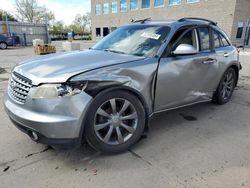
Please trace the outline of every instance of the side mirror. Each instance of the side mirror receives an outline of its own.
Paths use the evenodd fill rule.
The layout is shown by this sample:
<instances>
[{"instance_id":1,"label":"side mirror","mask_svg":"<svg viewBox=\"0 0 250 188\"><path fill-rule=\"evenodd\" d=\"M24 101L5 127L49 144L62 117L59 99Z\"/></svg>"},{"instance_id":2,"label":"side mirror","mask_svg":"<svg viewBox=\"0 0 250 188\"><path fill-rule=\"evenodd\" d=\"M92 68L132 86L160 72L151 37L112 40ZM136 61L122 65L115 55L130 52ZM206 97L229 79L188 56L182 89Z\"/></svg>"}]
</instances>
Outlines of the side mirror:
<instances>
[{"instance_id":1,"label":"side mirror","mask_svg":"<svg viewBox=\"0 0 250 188\"><path fill-rule=\"evenodd\" d=\"M172 54L177 55L190 55L197 54L198 52L198 50L191 45L187 44L181 44L176 48L177 49L173 51Z\"/></svg>"}]
</instances>

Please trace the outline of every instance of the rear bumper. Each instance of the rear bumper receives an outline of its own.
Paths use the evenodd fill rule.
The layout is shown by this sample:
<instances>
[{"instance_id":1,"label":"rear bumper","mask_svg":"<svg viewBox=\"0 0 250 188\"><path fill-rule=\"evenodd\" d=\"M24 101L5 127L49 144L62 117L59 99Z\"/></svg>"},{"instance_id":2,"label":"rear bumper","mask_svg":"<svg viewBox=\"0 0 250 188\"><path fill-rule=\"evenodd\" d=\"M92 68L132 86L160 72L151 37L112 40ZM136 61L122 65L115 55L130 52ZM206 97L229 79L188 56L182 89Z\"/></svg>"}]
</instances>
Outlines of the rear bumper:
<instances>
[{"instance_id":1,"label":"rear bumper","mask_svg":"<svg viewBox=\"0 0 250 188\"><path fill-rule=\"evenodd\" d=\"M71 146L81 142L84 125L83 122L89 105L92 100L92 97L83 92L82 93L72 97L68 97L55 99L44 99L34 100L28 97L26 100L25 104L19 104L15 101L6 93L4 97L4 106L7 113L12 122L23 132L31 136L30 133L33 132L38 135L38 139L33 141L45 144L56 146L62 145L67 146Z\"/></svg>"}]
</instances>

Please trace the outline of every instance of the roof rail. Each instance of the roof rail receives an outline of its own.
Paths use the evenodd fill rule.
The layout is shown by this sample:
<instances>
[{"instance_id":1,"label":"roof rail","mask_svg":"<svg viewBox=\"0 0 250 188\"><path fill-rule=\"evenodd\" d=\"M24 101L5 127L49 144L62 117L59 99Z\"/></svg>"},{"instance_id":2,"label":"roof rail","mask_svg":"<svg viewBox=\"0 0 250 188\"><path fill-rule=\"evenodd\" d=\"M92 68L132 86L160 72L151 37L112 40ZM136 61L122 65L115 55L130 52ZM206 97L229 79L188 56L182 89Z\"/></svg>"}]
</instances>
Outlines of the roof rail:
<instances>
[{"instance_id":1,"label":"roof rail","mask_svg":"<svg viewBox=\"0 0 250 188\"><path fill-rule=\"evenodd\" d=\"M143 23L146 21L152 20L150 19L152 18L144 18L146 19L137 20L133 20L132 18L131 22L134 23L140 22Z\"/></svg>"},{"instance_id":2,"label":"roof rail","mask_svg":"<svg viewBox=\"0 0 250 188\"><path fill-rule=\"evenodd\" d=\"M211 20L201 18L189 17L184 17L186 18L182 18L177 21L181 22L190 20L191 22L191 20L200 21L208 22L209 23L216 26L217 24L218 23Z\"/></svg>"}]
</instances>

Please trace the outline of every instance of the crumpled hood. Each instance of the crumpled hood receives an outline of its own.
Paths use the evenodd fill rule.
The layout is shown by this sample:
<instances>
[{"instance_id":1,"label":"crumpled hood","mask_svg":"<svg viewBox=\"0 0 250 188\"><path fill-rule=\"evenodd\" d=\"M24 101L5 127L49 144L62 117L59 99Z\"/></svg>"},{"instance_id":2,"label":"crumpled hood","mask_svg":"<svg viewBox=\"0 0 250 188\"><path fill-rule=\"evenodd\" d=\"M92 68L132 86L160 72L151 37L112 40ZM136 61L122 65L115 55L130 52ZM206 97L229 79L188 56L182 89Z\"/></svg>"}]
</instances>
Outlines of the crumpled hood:
<instances>
[{"instance_id":1,"label":"crumpled hood","mask_svg":"<svg viewBox=\"0 0 250 188\"><path fill-rule=\"evenodd\" d=\"M84 50L86 51L81 51L66 53L59 53L43 56L35 57L20 63L19 65L14 68L14 71L32 80L32 85L37 85L41 83L59 83L67 81L71 77L77 74L103 67L112 65L134 61L144 59L144 57L120 54L109 52L97 50Z\"/></svg>"}]
</instances>

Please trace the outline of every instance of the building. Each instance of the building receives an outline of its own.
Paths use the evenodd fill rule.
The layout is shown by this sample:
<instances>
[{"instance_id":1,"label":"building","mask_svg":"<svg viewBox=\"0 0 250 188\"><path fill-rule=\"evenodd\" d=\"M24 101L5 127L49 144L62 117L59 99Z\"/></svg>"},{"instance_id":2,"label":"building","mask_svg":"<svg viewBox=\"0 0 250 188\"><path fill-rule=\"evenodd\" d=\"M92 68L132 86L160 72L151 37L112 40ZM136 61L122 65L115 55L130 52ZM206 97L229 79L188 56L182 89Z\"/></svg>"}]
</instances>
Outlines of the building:
<instances>
[{"instance_id":1,"label":"building","mask_svg":"<svg viewBox=\"0 0 250 188\"><path fill-rule=\"evenodd\" d=\"M250 13L250 0L91 0L92 32L92 36L95 41L100 37L106 36L110 32L120 26L130 22L133 20L138 20L148 18L155 20L174 19L178 19L184 17L199 17L213 20L217 22L220 27L222 27L229 36L234 44L243 45L243 41L249 41Z\"/></svg>"},{"instance_id":2,"label":"building","mask_svg":"<svg viewBox=\"0 0 250 188\"><path fill-rule=\"evenodd\" d=\"M23 45L31 45L33 40L36 39L42 39L46 44L48 41L48 37L47 28L46 24L25 23L22 22L0 21L0 34L3 34L7 36L18 36L20 40L20 44Z\"/></svg>"}]
</instances>

